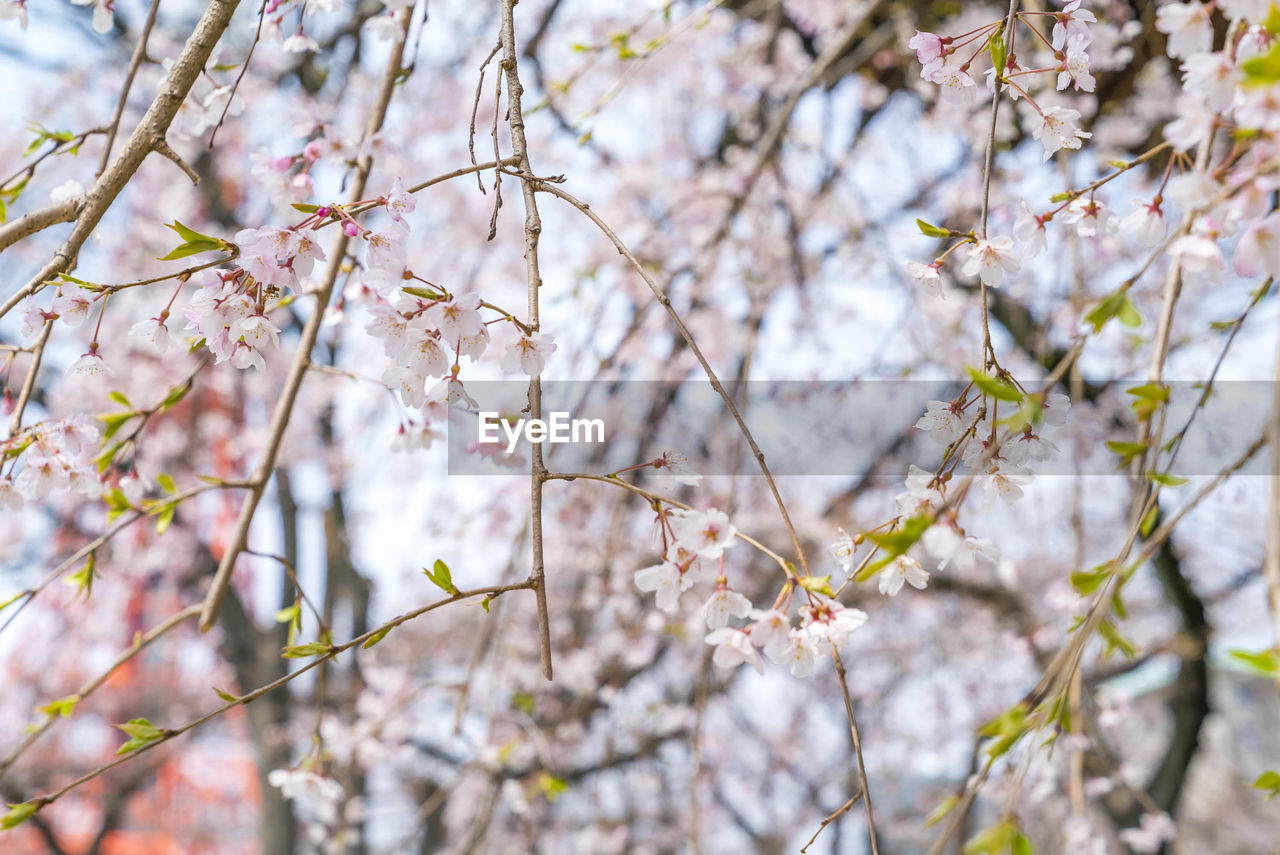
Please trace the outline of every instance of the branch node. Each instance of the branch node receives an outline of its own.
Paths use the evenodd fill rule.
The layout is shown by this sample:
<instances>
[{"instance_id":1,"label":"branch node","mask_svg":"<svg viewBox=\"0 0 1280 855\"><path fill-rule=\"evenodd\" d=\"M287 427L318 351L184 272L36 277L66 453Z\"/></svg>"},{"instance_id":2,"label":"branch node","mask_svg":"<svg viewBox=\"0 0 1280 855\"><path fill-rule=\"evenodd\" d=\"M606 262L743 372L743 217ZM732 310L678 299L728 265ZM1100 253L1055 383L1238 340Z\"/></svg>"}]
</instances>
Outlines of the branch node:
<instances>
[{"instance_id":1,"label":"branch node","mask_svg":"<svg viewBox=\"0 0 1280 855\"><path fill-rule=\"evenodd\" d=\"M189 164L175 151L171 147L162 137L153 144L153 150L176 164L187 176L192 181L193 185L199 185L200 181L200 176L193 167Z\"/></svg>"}]
</instances>

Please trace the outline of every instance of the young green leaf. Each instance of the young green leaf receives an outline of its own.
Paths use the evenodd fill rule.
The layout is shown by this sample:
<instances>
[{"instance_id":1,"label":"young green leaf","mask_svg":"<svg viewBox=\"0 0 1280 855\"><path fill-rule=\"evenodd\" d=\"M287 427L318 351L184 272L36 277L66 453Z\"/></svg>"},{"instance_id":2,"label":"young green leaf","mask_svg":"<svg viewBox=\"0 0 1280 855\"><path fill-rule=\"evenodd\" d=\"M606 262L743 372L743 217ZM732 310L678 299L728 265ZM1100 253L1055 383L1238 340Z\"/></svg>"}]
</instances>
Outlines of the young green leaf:
<instances>
[{"instance_id":1,"label":"young green leaf","mask_svg":"<svg viewBox=\"0 0 1280 855\"><path fill-rule=\"evenodd\" d=\"M926 236L937 238L946 238L951 236L951 231L931 224L921 219L917 218L916 223L921 233Z\"/></svg>"},{"instance_id":2,"label":"young green leaf","mask_svg":"<svg viewBox=\"0 0 1280 855\"><path fill-rule=\"evenodd\" d=\"M1263 773L1254 781L1253 787L1262 790L1269 790L1264 799L1268 801L1280 795L1280 772L1271 770Z\"/></svg>"},{"instance_id":3,"label":"young green leaf","mask_svg":"<svg viewBox=\"0 0 1280 855\"><path fill-rule=\"evenodd\" d=\"M969 374L974 384L985 394L998 400L1013 402L1021 402L1024 397L1023 393L1011 384L1001 378L990 377L976 368L969 368Z\"/></svg>"},{"instance_id":4,"label":"young green leaf","mask_svg":"<svg viewBox=\"0 0 1280 855\"><path fill-rule=\"evenodd\" d=\"M285 658L306 658L330 653L333 649L333 645L322 642L313 642L306 644L286 647L281 655Z\"/></svg>"},{"instance_id":5,"label":"young green leaf","mask_svg":"<svg viewBox=\"0 0 1280 855\"><path fill-rule=\"evenodd\" d=\"M19 804L8 804L10 809L0 820L0 829L9 830L19 825L35 814L39 807L39 802L27 802Z\"/></svg>"}]
</instances>

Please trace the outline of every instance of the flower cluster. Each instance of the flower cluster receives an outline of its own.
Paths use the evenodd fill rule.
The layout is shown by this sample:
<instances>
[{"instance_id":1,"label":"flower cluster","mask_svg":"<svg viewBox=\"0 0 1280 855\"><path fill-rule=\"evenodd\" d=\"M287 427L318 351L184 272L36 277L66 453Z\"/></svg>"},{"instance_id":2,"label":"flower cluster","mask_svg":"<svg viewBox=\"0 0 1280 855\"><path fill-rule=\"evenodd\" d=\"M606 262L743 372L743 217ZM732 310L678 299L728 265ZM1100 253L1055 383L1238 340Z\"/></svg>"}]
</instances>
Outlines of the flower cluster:
<instances>
[{"instance_id":1,"label":"flower cluster","mask_svg":"<svg viewBox=\"0 0 1280 855\"><path fill-rule=\"evenodd\" d=\"M1025 13L1019 13L1017 19L1033 42L1034 55L1028 65L1022 65L1013 51L1013 33L1006 32L1006 21L999 20L953 37L918 31L908 43L921 66L921 78L939 86L943 100L962 106L970 106L978 100L979 89L971 74L971 66L984 54L989 54L991 63L986 72L988 89L997 85L1013 99L1025 102L1032 109L1031 128L1034 138L1043 143L1045 160L1061 149L1077 150L1091 134L1080 129L1080 111L1059 105L1041 106L1030 93L1031 81L1040 76L1054 82L1054 90L1074 89L1079 92L1093 92L1096 86L1088 50L1091 40L1088 24L1097 22L1093 13L1080 8L1081 0L1071 0L1061 11L1053 13L1052 39L1048 41L1040 31L1037 19Z\"/></svg>"},{"instance_id":2,"label":"flower cluster","mask_svg":"<svg viewBox=\"0 0 1280 855\"><path fill-rule=\"evenodd\" d=\"M0 447L10 461L8 474L0 475L0 507L10 510L20 510L26 501L43 502L57 491L69 491L95 497L100 491L100 482L94 460L99 450L100 430L88 416L79 414L70 418L42 422L24 433L5 441ZM23 468L14 476L20 462Z\"/></svg>"},{"instance_id":3,"label":"flower cluster","mask_svg":"<svg viewBox=\"0 0 1280 855\"><path fill-rule=\"evenodd\" d=\"M657 608L670 614L677 611L680 595L704 577L704 562L716 561L721 565L711 594L701 607L701 617L709 631L705 643L714 646L713 663L726 669L746 663L763 672L762 654L777 664L785 664L796 677L808 677L813 671L818 658L844 646L850 634L867 621L867 615L858 609L847 608L832 597L806 591L806 600L799 606L799 623L793 626L788 607L795 585L789 581L778 600L768 609L756 609L748 597L730 588L723 571L724 550L733 545L737 531L724 513L715 509L704 511L670 509L658 513L658 529L664 549L664 560L659 564L635 572L635 583L640 590L655 593ZM731 626L734 620L748 620L744 626Z\"/></svg>"}]
</instances>

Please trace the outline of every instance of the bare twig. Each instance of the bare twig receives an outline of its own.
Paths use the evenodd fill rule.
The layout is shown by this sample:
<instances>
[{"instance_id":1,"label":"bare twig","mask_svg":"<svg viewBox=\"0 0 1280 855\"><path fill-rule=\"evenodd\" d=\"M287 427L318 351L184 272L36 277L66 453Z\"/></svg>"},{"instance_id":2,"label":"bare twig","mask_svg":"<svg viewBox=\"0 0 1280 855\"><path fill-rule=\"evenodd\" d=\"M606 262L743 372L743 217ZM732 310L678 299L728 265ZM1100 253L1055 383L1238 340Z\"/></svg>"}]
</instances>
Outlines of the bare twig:
<instances>
[{"instance_id":1,"label":"bare twig","mask_svg":"<svg viewBox=\"0 0 1280 855\"><path fill-rule=\"evenodd\" d=\"M832 655L842 689L845 707L849 722L852 742L856 758L859 783L868 826L869 843L871 855L878 855L878 844L873 811L859 733L847 682L846 672L838 650L833 650Z\"/></svg>"},{"instance_id":2,"label":"bare twig","mask_svg":"<svg viewBox=\"0 0 1280 855\"><path fill-rule=\"evenodd\" d=\"M751 449L764 476L790 536L799 562L806 576L810 573L797 530L791 520L784 501L760 449L732 397L726 390L669 298L636 257L612 229L587 205L554 184L539 182L536 189L560 198L585 215L599 228L647 284L657 301L662 305L688 347L699 363L714 389L725 403Z\"/></svg>"},{"instance_id":3,"label":"bare twig","mask_svg":"<svg viewBox=\"0 0 1280 855\"><path fill-rule=\"evenodd\" d=\"M100 176L106 170L131 89L138 70L146 56L148 41L156 20L161 0L152 0L141 32L131 57L129 66L117 100L112 120L106 131L107 138L104 144L96 175Z\"/></svg>"},{"instance_id":4,"label":"bare twig","mask_svg":"<svg viewBox=\"0 0 1280 855\"><path fill-rule=\"evenodd\" d=\"M536 593L542 673L549 681L553 675L548 608L546 598L542 512L543 490L547 473L540 444L534 444L531 455L531 518L532 564L530 579ZM521 102L523 88L518 76L518 59L514 28L514 0L502 0L500 36L503 58L501 66L506 75L508 95L507 118L512 140L512 152L522 173L533 174L528 151ZM539 331L539 291L542 285L538 256L541 222L537 207L535 182L524 180L521 184L525 215L525 253L528 299L528 317L525 322L533 333ZM529 384L528 401L531 419L540 419L542 415L541 387L539 377L532 377ZM501 159L495 148L495 161Z\"/></svg>"}]
</instances>

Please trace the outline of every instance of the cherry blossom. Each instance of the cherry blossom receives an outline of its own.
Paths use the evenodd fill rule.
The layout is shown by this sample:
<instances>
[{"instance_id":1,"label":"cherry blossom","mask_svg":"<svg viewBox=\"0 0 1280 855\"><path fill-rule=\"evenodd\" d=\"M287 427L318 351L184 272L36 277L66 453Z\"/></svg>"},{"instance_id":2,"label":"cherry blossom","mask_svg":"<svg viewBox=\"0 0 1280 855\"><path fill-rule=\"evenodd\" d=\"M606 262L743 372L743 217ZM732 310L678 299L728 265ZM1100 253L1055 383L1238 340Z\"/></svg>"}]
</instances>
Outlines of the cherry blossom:
<instances>
[{"instance_id":1,"label":"cherry blossom","mask_svg":"<svg viewBox=\"0 0 1280 855\"><path fill-rule=\"evenodd\" d=\"M668 450L664 452L653 464L655 468L669 477L677 484L692 487L698 487L703 477L690 467L686 456L678 452Z\"/></svg>"},{"instance_id":2,"label":"cherry blossom","mask_svg":"<svg viewBox=\"0 0 1280 855\"><path fill-rule=\"evenodd\" d=\"M752 609L748 615L752 620L749 631L751 641L762 649L765 655L772 661L781 664L784 651L791 638L791 626L787 615L776 609L764 610Z\"/></svg>"},{"instance_id":3,"label":"cherry blossom","mask_svg":"<svg viewBox=\"0 0 1280 855\"><path fill-rule=\"evenodd\" d=\"M669 614L674 613L678 606L679 595L683 589L680 568L670 561L663 562L635 572L634 579L636 585L642 592L656 592L656 604L658 609Z\"/></svg>"},{"instance_id":4,"label":"cherry blossom","mask_svg":"<svg viewBox=\"0 0 1280 855\"><path fill-rule=\"evenodd\" d=\"M1077 234L1081 237L1092 237L1114 233L1118 230L1119 222L1115 213L1094 198L1081 197L1072 201L1063 212L1063 221L1075 225Z\"/></svg>"},{"instance_id":5,"label":"cherry blossom","mask_svg":"<svg viewBox=\"0 0 1280 855\"><path fill-rule=\"evenodd\" d=\"M130 337L136 338L146 341L160 353L166 352L175 343L165 322L159 317L153 317L136 323L130 327L129 333Z\"/></svg>"},{"instance_id":6,"label":"cherry blossom","mask_svg":"<svg viewBox=\"0 0 1280 855\"><path fill-rule=\"evenodd\" d=\"M969 250L969 255L962 269L963 274L970 277L978 276L988 287L1000 287L1003 281L1005 272L1017 272L1021 265L1020 258L1013 248L1013 239L1008 236L999 236L989 239L979 239Z\"/></svg>"},{"instance_id":7,"label":"cherry blossom","mask_svg":"<svg viewBox=\"0 0 1280 855\"><path fill-rule=\"evenodd\" d=\"M1195 0L1191 2L1171 2L1159 7L1156 19L1156 28L1169 36L1167 47L1168 54L1173 57L1189 57L1195 53L1206 52L1212 48L1213 29L1208 8Z\"/></svg>"},{"instance_id":8,"label":"cherry blossom","mask_svg":"<svg viewBox=\"0 0 1280 855\"><path fill-rule=\"evenodd\" d=\"M1219 53L1196 53L1184 59L1183 66L1184 91L1189 95L1200 99L1206 106L1215 111L1225 111L1233 103L1236 86L1240 79L1240 75L1236 67L1226 55Z\"/></svg>"},{"instance_id":9,"label":"cherry blossom","mask_svg":"<svg viewBox=\"0 0 1280 855\"><path fill-rule=\"evenodd\" d=\"M868 620L867 613L855 608L846 608L836 600L822 600L814 604L801 607L801 628L809 637L817 642L822 650L841 649L847 644L848 637Z\"/></svg>"},{"instance_id":10,"label":"cherry blossom","mask_svg":"<svg viewBox=\"0 0 1280 855\"><path fill-rule=\"evenodd\" d=\"M12 480L8 476L0 477L0 506L12 511L19 511L23 508L25 501L22 493L15 486Z\"/></svg>"},{"instance_id":11,"label":"cherry blossom","mask_svg":"<svg viewBox=\"0 0 1280 855\"><path fill-rule=\"evenodd\" d=\"M509 374L521 372L531 377L535 377L541 374L545 366L547 356L556 350L556 346L551 335L544 333L535 333L528 335L522 335L510 345L502 360L502 370Z\"/></svg>"},{"instance_id":12,"label":"cherry blossom","mask_svg":"<svg viewBox=\"0 0 1280 855\"><path fill-rule=\"evenodd\" d=\"M943 65L933 71L929 79L940 86L943 99L951 103L963 106L971 105L976 101L978 94L975 82L966 71L957 66L951 65Z\"/></svg>"},{"instance_id":13,"label":"cherry blossom","mask_svg":"<svg viewBox=\"0 0 1280 855\"><path fill-rule=\"evenodd\" d=\"M101 355L94 350L85 353L69 366L67 370L67 375L77 375L96 379L98 378L114 376L114 372L108 365Z\"/></svg>"},{"instance_id":14,"label":"cherry blossom","mask_svg":"<svg viewBox=\"0 0 1280 855\"><path fill-rule=\"evenodd\" d=\"M1077 91L1093 92L1096 84L1095 78L1090 74L1090 60L1086 50L1089 44L1088 36L1075 35L1068 38L1065 55L1057 81L1057 90L1063 90L1072 84Z\"/></svg>"},{"instance_id":15,"label":"cherry blossom","mask_svg":"<svg viewBox=\"0 0 1280 855\"><path fill-rule=\"evenodd\" d=\"M397 222L403 224L405 228L410 228L404 216L416 210L416 201L413 195L405 191L401 178L397 177L394 181L390 190L385 198L385 207L389 215Z\"/></svg>"},{"instance_id":16,"label":"cherry blossom","mask_svg":"<svg viewBox=\"0 0 1280 855\"><path fill-rule=\"evenodd\" d=\"M935 508L942 506L944 500L940 490L930 486L934 479L933 474L911 463L905 483L908 490L897 495L895 501L901 514L909 516L930 512Z\"/></svg>"},{"instance_id":17,"label":"cherry blossom","mask_svg":"<svg viewBox=\"0 0 1280 855\"><path fill-rule=\"evenodd\" d=\"M82 6L94 4L92 24L93 31L100 34L105 34L111 31L114 25L114 0L71 0L73 5Z\"/></svg>"},{"instance_id":18,"label":"cherry blossom","mask_svg":"<svg viewBox=\"0 0 1280 855\"><path fill-rule=\"evenodd\" d=\"M879 592L883 595L891 597L899 593L905 583L919 590L926 588L930 575L916 560L904 555L900 555L881 571L879 578Z\"/></svg>"},{"instance_id":19,"label":"cherry blossom","mask_svg":"<svg viewBox=\"0 0 1280 855\"><path fill-rule=\"evenodd\" d=\"M438 329L446 343L455 344L464 338L469 339L479 335L484 325L478 310L481 302L479 296L472 294L454 296L453 300L437 302L426 310L427 321Z\"/></svg>"},{"instance_id":20,"label":"cherry blossom","mask_svg":"<svg viewBox=\"0 0 1280 855\"><path fill-rule=\"evenodd\" d=\"M922 67L921 78L930 79L932 74L941 66L945 58L946 52L945 45L940 37L932 33L917 31L908 43L908 47L916 52L917 60Z\"/></svg>"},{"instance_id":21,"label":"cherry blossom","mask_svg":"<svg viewBox=\"0 0 1280 855\"><path fill-rule=\"evenodd\" d=\"M719 586L703 605L701 613L709 629L715 630L727 626L731 618L746 618L753 608L748 598L723 586Z\"/></svg>"},{"instance_id":22,"label":"cherry blossom","mask_svg":"<svg viewBox=\"0 0 1280 855\"><path fill-rule=\"evenodd\" d=\"M1132 237L1139 246L1146 248L1153 247L1166 237L1167 229L1160 204L1156 202L1150 203L1136 202L1137 207L1120 222L1120 233Z\"/></svg>"},{"instance_id":23,"label":"cherry blossom","mask_svg":"<svg viewBox=\"0 0 1280 855\"><path fill-rule=\"evenodd\" d=\"M1013 235L1021 249L1021 257L1025 260L1035 257L1045 250L1047 241L1047 232L1044 219L1030 211L1025 201L1019 201L1019 212L1014 222Z\"/></svg>"},{"instance_id":24,"label":"cherry blossom","mask_svg":"<svg viewBox=\"0 0 1280 855\"><path fill-rule=\"evenodd\" d=\"M907 273L927 291L936 296L942 296L940 266L937 262L927 265L915 262L909 262L906 267Z\"/></svg>"},{"instance_id":25,"label":"cherry blossom","mask_svg":"<svg viewBox=\"0 0 1280 855\"><path fill-rule=\"evenodd\" d=\"M1177 827L1167 813L1159 812L1147 812L1142 815L1139 827L1120 830L1119 837L1133 851L1141 853L1155 853L1161 850L1165 843L1176 838Z\"/></svg>"},{"instance_id":26,"label":"cherry blossom","mask_svg":"<svg viewBox=\"0 0 1280 855\"><path fill-rule=\"evenodd\" d=\"M61 294L54 298L51 307L51 312L56 315L63 324L69 327L78 327L88 319L93 305L93 298L81 291L77 290Z\"/></svg>"},{"instance_id":27,"label":"cherry blossom","mask_svg":"<svg viewBox=\"0 0 1280 855\"><path fill-rule=\"evenodd\" d=\"M992 560L998 559L1000 552L990 541L965 535L949 522L938 522L924 532L921 541L926 551L939 562L937 569L941 570L953 563L961 571L968 571L974 568L977 555L981 554Z\"/></svg>"},{"instance_id":28,"label":"cherry blossom","mask_svg":"<svg viewBox=\"0 0 1280 855\"><path fill-rule=\"evenodd\" d=\"M694 510L674 509L668 512L668 517L671 527L680 546L692 553L709 560L716 560L722 557L724 550L734 545L737 531L725 513L713 508L703 512Z\"/></svg>"},{"instance_id":29,"label":"cherry blossom","mask_svg":"<svg viewBox=\"0 0 1280 855\"><path fill-rule=\"evenodd\" d=\"M1054 14L1055 22L1052 31L1052 45L1055 50L1061 50L1074 38L1089 39L1089 33L1088 24L1096 22L1096 18L1092 12L1080 8L1081 0L1072 0L1063 7L1062 11Z\"/></svg>"},{"instance_id":30,"label":"cherry blossom","mask_svg":"<svg viewBox=\"0 0 1280 855\"><path fill-rule=\"evenodd\" d=\"M960 439L967 431L970 425L963 420L963 412L955 402L932 400L927 402L926 413L913 425L916 429L928 432L931 440L942 446L948 446Z\"/></svg>"},{"instance_id":31,"label":"cherry blossom","mask_svg":"<svg viewBox=\"0 0 1280 855\"><path fill-rule=\"evenodd\" d=\"M1081 116L1077 110L1054 106L1039 113L1033 127L1033 137L1041 142L1045 150L1044 157L1045 161L1062 149L1075 150L1080 148L1084 139L1091 137L1091 133L1081 130L1078 124Z\"/></svg>"},{"instance_id":32,"label":"cherry blossom","mask_svg":"<svg viewBox=\"0 0 1280 855\"><path fill-rule=\"evenodd\" d=\"M778 664L787 664L792 676L803 679L812 675L817 663L817 657L822 651L822 641L813 633L793 628L789 633L785 645L780 649L776 658L770 658Z\"/></svg>"},{"instance_id":33,"label":"cherry blossom","mask_svg":"<svg viewBox=\"0 0 1280 855\"><path fill-rule=\"evenodd\" d=\"M715 665L722 668L733 668L744 663L750 664L759 673L763 673L763 663L758 653L745 632L734 628L722 628L712 631L706 638L706 643L716 647L712 658Z\"/></svg>"},{"instance_id":34,"label":"cherry blossom","mask_svg":"<svg viewBox=\"0 0 1280 855\"><path fill-rule=\"evenodd\" d=\"M839 535L835 541L830 545L829 550L839 566L847 573L851 571L856 547L852 537L841 527L838 531Z\"/></svg>"}]
</instances>

